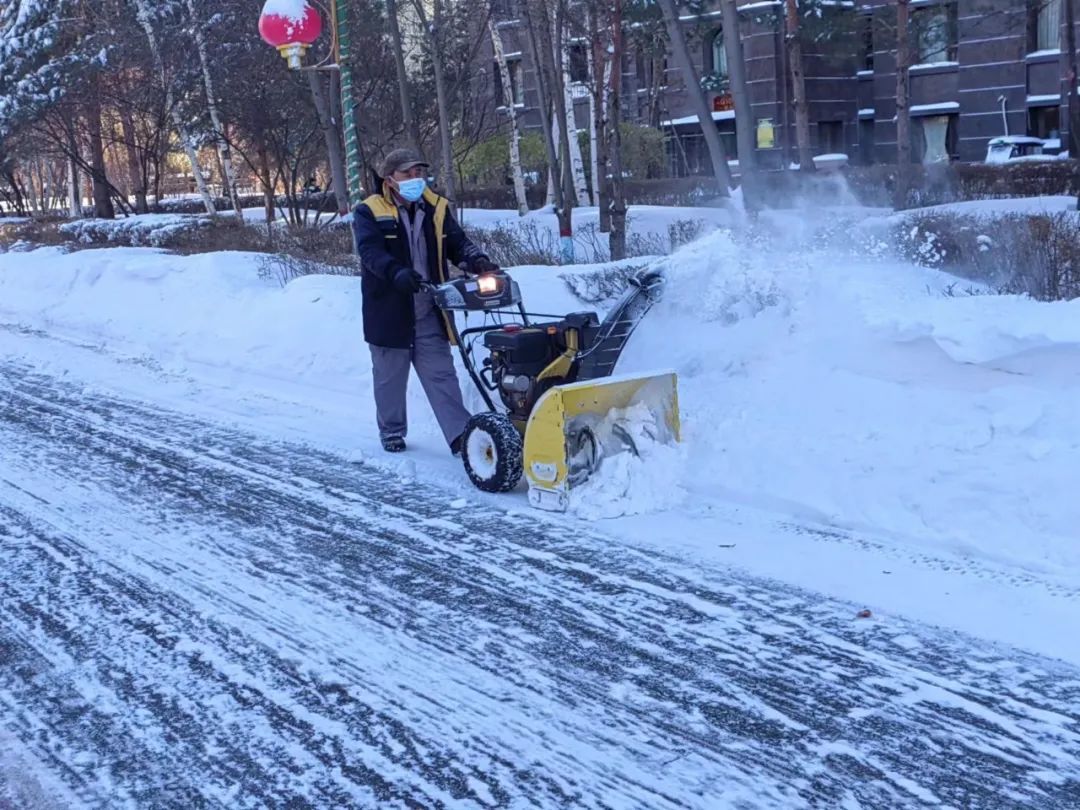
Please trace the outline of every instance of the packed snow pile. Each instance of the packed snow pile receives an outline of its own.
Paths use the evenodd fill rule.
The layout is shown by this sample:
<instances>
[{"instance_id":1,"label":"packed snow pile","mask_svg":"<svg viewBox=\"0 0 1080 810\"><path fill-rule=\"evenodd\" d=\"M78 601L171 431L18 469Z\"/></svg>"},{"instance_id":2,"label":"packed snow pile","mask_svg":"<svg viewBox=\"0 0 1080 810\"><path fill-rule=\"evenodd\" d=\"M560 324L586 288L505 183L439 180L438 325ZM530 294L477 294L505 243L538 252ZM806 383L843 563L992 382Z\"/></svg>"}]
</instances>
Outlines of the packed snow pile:
<instances>
[{"instance_id":1,"label":"packed snow pile","mask_svg":"<svg viewBox=\"0 0 1080 810\"><path fill-rule=\"evenodd\" d=\"M687 496L680 482L685 477L686 447L673 442L658 410L643 401L629 407L612 411L595 426L594 433L600 449L600 461L597 471L580 487L570 490L570 511L583 518L593 520L661 511L678 507Z\"/></svg>"},{"instance_id":2,"label":"packed snow pile","mask_svg":"<svg viewBox=\"0 0 1080 810\"><path fill-rule=\"evenodd\" d=\"M1062 571L1080 563L1080 504L1070 493L1080 458L1080 330L1080 303L1043 304L1019 297L981 295L948 297L954 277L906 264L857 256L842 244L797 247L764 240L755 244L721 231L665 260L668 290L630 343L623 373L661 364L677 368L689 461L683 483L691 494L778 510L820 523L899 537L915 546L948 549L1038 570Z\"/></svg>"}]
</instances>

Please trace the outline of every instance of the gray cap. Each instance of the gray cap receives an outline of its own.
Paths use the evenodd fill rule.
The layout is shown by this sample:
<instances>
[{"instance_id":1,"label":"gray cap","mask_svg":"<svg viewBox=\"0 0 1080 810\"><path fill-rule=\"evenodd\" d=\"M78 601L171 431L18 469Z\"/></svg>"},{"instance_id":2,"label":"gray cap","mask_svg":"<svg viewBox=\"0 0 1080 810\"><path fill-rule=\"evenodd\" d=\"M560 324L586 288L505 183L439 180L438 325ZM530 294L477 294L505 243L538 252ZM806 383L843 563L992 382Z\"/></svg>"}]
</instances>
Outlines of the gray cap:
<instances>
[{"instance_id":1,"label":"gray cap","mask_svg":"<svg viewBox=\"0 0 1080 810\"><path fill-rule=\"evenodd\" d=\"M407 148L400 148L392 151L384 158L381 169L381 176L386 179L395 171L404 171L417 166L429 167L430 165L417 150Z\"/></svg>"}]
</instances>

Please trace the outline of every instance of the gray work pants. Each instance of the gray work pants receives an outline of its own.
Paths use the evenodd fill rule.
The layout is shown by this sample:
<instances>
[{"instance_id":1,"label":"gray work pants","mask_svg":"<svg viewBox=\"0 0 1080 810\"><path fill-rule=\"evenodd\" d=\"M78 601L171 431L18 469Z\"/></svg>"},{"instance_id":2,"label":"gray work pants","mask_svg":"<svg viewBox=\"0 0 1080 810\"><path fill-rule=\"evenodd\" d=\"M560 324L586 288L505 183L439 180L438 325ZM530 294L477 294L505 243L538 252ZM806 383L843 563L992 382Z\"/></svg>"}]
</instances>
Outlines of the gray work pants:
<instances>
[{"instance_id":1,"label":"gray work pants","mask_svg":"<svg viewBox=\"0 0 1080 810\"><path fill-rule=\"evenodd\" d=\"M382 438L396 436L405 438L407 431L406 396L410 365L415 370L448 444L461 435L471 414L465 407L452 359L450 346L442 330L438 312L429 311L417 321L413 349L381 347L369 344L373 366L373 384L378 426Z\"/></svg>"}]
</instances>

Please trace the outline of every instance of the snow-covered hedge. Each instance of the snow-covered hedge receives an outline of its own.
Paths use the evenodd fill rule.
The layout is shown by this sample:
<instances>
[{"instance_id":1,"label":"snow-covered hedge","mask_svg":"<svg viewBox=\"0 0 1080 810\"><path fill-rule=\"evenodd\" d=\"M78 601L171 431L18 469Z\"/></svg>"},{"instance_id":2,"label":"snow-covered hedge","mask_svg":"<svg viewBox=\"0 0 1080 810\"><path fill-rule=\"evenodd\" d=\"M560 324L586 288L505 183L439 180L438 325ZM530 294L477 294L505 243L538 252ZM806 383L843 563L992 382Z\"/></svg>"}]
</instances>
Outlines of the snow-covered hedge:
<instances>
[{"instance_id":1,"label":"snow-covered hedge","mask_svg":"<svg viewBox=\"0 0 1080 810\"><path fill-rule=\"evenodd\" d=\"M59 231L72 240L86 244L112 244L128 246L140 246L163 247L182 233L194 231L208 226L209 220L200 217L185 215L139 215L111 220L99 219L78 220L60 225Z\"/></svg>"},{"instance_id":2,"label":"snow-covered hedge","mask_svg":"<svg viewBox=\"0 0 1080 810\"><path fill-rule=\"evenodd\" d=\"M923 266L943 269L988 282L1000 292L1029 295L1043 301L1080 299L1080 213L1067 211L1040 213L1000 213L982 216L945 209L910 213L898 219L895 229L895 243L900 254L906 259Z\"/></svg>"}]
</instances>

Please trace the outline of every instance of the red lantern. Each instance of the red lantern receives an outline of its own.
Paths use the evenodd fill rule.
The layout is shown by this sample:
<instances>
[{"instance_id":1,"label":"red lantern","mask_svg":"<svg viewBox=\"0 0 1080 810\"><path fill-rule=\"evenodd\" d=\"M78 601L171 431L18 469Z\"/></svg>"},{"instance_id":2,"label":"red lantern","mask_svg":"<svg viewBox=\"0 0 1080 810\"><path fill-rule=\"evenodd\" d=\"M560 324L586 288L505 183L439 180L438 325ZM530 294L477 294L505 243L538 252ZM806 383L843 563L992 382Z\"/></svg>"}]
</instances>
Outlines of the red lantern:
<instances>
[{"instance_id":1,"label":"red lantern","mask_svg":"<svg viewBox=\"0 0 1080 810\"><path fill-rule=\"evenodd\" d=\"M259 32L265 42L276 48L287 61L291 69L301 68L301 61L309 46L317 40L321 33L321 18L317 10L308 4L307 0L265 0L259 22Z\"/></svg>"}]
</instances>

